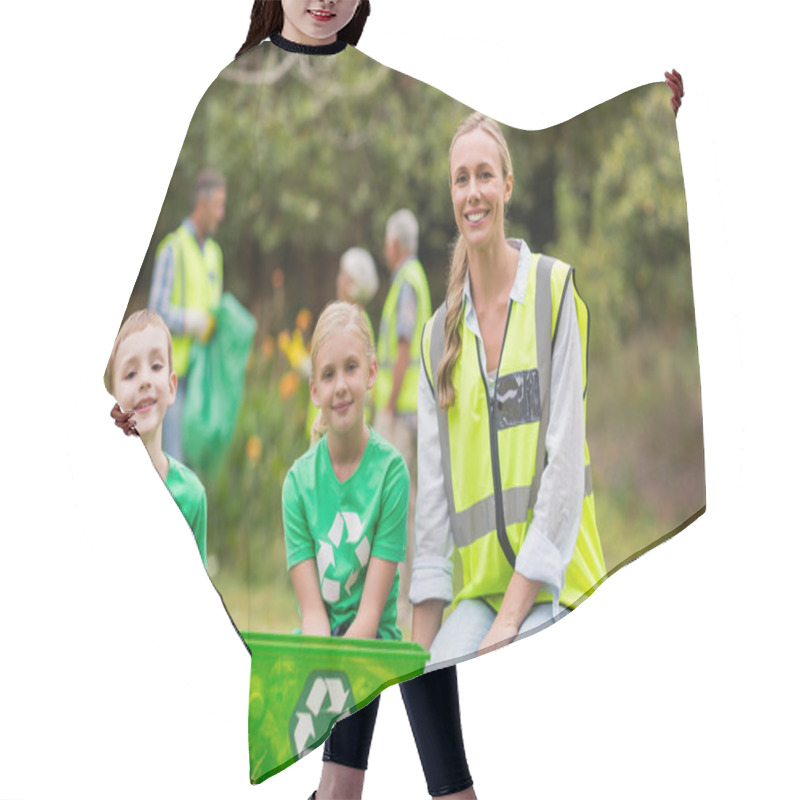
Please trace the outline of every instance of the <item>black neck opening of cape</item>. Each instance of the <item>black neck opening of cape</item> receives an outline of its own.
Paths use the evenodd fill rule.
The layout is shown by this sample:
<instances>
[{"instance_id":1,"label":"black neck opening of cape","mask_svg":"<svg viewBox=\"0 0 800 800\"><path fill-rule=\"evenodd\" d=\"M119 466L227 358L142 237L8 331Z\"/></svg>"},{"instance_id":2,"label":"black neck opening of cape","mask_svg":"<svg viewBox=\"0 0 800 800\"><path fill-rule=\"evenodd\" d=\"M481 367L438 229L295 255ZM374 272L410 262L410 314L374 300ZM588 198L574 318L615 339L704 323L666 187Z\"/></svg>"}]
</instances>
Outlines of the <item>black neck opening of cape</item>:
<instances>
[{"instance_id":1,"label":"black neck opening of cape","mask_svg":"<svg viewBox=\"0 0 800 800\"><path fill-rule=\"evenodd\" d=\"M340 52L347 47L347 42L342 39L338 39L333 43L321 45L307 45L301 44L291 41L276 33L269 39L272 43L286 51L312 55L332 55Z\"/></svg>"}]
</instances>

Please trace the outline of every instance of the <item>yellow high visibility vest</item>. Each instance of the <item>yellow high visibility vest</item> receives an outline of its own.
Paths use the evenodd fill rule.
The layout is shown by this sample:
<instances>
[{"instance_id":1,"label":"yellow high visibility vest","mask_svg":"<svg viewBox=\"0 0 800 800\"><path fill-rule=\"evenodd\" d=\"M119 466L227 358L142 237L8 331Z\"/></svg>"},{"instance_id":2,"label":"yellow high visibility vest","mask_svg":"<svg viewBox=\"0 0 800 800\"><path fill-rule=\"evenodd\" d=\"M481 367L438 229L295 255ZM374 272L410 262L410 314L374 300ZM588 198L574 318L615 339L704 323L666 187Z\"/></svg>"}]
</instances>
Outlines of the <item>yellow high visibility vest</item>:
<instances>
[{"instance_id":1,"label":"yellow high visibility vest","mask_svg":"<svg viewBox=\"0 0 800 800\"><path fill-rule=\"evenodd\" d=\"M574 285L574 270L562 262L538 254L532 256L524 303L511 303L496 379L494 399L489 398L475 335L464 325L464 312L461 318L462 347L452 374L457 399L447 410L438 409L440 445L450 523L463 565L464 586L454 601L480 596L498 610L513 573L515 558L531 523L545 461L545 433L549 418L551 355L567 280L572 282L583 353L583 397L585 413L589 314ZM603 580L606 570L597 528L588 447L585 443L585 493L578 537L558 601L572 608ZM436 374L444 349L444 305L425 325L422 340L423 365L432 391L436 397ZM535 602L552 601L552 594L543 588Z\"/></svg>"},{"instance_id":2,"label":"yellow high visibility vest","mask_svg":"<svg viewBox=\"0 0 800 800\"><path fill-rule=\"evenodd\" d=\"M384 305L380 322L377 350L378 370L374 392L375 407L376 411L384 409L388 403L392 391L394 366L396 361L398 341L397 336L397 305L401 286L405 283L411 284L417 298L417 311L415 328L409 344L410 359L396 403L396 411L400 413L412 413L417 411L417 392L420 362L420 342L423 325L431 313L430 293L426 276L419 260L413 258L405 261L401 266L393 281Z\"/></svg>"},{"instance_id":3,"label":"yellow high visibility vest","mask_svg":"<svg viewBox=\"0 0 800 800\"><path fill-rule=\"evenodd\" d=\"M198 309L208 312L216 311L220 303L222 292L222 275L223 263L221 250L217 242L209 237L205 238L202 252L193 234L182 224L177 230L166 236L159 245L157 252L169 244L173 248L174 270L173 290L170 301L171 305L189 309ZM188 366L192 336L178 334L172 336L173 358L173 368L179 377L185 376Z\"/></svg>"}]
</instances>

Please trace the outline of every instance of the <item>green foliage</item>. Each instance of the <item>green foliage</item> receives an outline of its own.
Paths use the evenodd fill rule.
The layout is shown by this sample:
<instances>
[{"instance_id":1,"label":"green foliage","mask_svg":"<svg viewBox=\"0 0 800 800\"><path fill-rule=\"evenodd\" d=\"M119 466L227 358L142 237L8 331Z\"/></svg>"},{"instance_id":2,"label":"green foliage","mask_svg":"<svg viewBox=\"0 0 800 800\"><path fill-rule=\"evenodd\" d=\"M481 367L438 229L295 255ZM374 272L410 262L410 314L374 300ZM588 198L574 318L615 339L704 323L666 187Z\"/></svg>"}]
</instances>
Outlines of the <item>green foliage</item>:
<instances>
[{"instance_id":1,"label":"green foliage","mask_svg":"<svg viewBox=\"0 0 800 800\"><path fill-rule=\"evenodd\" d=\"M449 242L454 232L447 179L447 144L456 126L469 110L459 103L368 58L292 59L293 68L285 70L286 55L269 48L255 50L223 71L199 104L179 159L143 269L148 274L157 242L185 216L191 203L191 188L197 172L208 165L226 175L229 185L227 214L217 234L227 261L226 286L238 296L267 296L275 270L281 270L290 302L282 319L269 319L271 331L278 331L303 304L317 312L334 293L333 279L340 254L353 245L366 246L381 263L385 220L396 209L409 206L420 219L421 258L434 276L435 289L442 294ZM384 273L381 292L373 307L376 316L389 283Z\"/></svg>"},{"instance_id":2,"label":"green foliage","mask_svg":"<svg viewBox=\"0 0 800 800\"><path fill-rule=\"evenodd\" d=\"M673 116L664 86L650 84L582 115L583 124L564 126L567 134L559 144L561 168L556 174L554 194L557 237L547 249L577 267L577 285L591 312L588 424L599 525L608 568L613 568L676 528L705 504L704 467L700 389L685 199Z\"/></svg>"},{"instance_id":3,"label":"green foliage","mask_svg":"<svg viewBox=\"0 0 800 800\"><path fill-rule=\"evenodd\" d=\"M308 444L303 432L309 399L308 386L291 368L281 353L276 352L269 337L255 350L247 373L244 400L230 448L218 476L207 480L208 506L209 552L215 556L217 569L254 585L265 583L283 587L291 595L291 588L287 577L281 515L281 491L284 478L290 466L305 450Z\"/></svg>"},{"instance_id":4,"label":"green foliage","mask_svg":"<svg viewBox=\"0 0 800 800\"><path fill-rule=\"evenodd\" d=\"M613 568L680 526L705 504L703 437L696 346L693 331L686 330L671 338L649 330L619 346L612 356L594 358L590 368L589 395L589 441L593 465L593 478L600 531L607 567Z\"/></svg>"},{"instance_id":5,"label":"green foliage","mask_svg":"<svg viewBox=\"0 0 800 800\"><path fill-rule=\"evenodd\" d=\"M601 120L605 146L592 148L597 158L596 168L582 180L575 181L569 168L558 173L555 189L557 236L552 249L564 259L580 266L581 287L607 318L613 320L618 338L629 338L645 328L694 326L693 301L689 268L688 226L674 119L663 86L651 84L607 105L630 105L629 112ZM579 126L582 131L594 131L594 125ZM567 160L574 163L578 158L571 156Z\"/></svg>"}]
</instances>

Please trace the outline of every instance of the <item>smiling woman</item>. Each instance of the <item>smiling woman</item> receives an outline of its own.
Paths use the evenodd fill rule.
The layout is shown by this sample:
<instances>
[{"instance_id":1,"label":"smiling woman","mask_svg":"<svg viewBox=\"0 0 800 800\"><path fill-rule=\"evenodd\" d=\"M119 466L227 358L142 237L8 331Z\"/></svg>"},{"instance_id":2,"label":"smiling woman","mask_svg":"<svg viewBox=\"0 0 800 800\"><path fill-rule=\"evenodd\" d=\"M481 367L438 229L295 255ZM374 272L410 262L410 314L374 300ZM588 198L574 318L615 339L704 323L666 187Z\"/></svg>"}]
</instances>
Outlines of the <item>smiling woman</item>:
<instances>
[{"instance_id":1,"label":"smiling woman","mask_svg":"<svg viewBox=\"0 0 800 800\"><path fill-rule=\"evenodd\" d=\"M370 11L369 0L255 0L251 13L251 23L246 39L236 54L237 58L267 38L274 40L276 36L302 46L317 46L333 44L339 41L353 46L357 44Z\"/></svg>"},{"instance_id":2,"label":"smiling woman","mask_svg":"<svg viewBox=\"0 0 800 800\"><path fill-rule=\"evenodd\" d=\"M451 167L450 188L455 220L464 244L472 250L473 261L479 253L490 260L494 267L488 274L497 275L498 264L506 265L506 282L510 285L509 277L513 277L516 253L506 242L504 232L505 208L511 198L513 183L510 159L504 140L485 127L477 127L457 137L452 144L450 157ZM504 321L506 308L502 302L499 309Z\"/></svg>"},{"instance_id":3,"label":"smiling woman","mask_svg":"<svg viewBox=\"0 0 800 800\"><path fill-rule=\"evenodd\" d=\"M281 35L285 38L298 43L307 45L330 44L336 41L338 32L349 23L355 13L359 0L282 0L284 19Z\"/></svg>"},{"instance_id":4,"label":"smiling woman","mask_svg":"<svg viewBox=\"0 0 800 800\"><path fill-rule=\"evenodd\" d=\"M450 146L450 191L459 236L452 257L447 300L423 331L424 376L420 381L419 428L419 491L415 561L410 594L414 609L414 638L432 651L431 663L449 662L483 652L550 624L591 593L607 573L597 529L583 410L588 313L574 286L573 270L558 260L530 252L524 241L506 238L504 212L513 188L513 170L505 136L494 121L476 111L461 122ZM450 555L455 543L461 556L465 583L444 626L441 615L452 599ZM490 466L481 471L464 466L472 457ZM487 498L495 500L490 513L485 512Z\"/></svg>"}]
</instances>

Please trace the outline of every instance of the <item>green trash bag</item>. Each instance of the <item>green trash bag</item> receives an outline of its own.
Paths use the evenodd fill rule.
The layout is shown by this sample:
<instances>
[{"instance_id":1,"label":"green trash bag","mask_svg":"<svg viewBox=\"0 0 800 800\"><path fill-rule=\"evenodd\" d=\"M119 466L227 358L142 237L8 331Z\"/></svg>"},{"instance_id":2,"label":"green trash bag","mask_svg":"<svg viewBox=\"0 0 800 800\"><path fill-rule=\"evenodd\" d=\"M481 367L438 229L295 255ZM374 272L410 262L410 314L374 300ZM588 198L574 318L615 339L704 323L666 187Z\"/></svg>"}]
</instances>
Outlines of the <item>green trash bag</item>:
<instances>
[{"instance_id":1,"label":"green trash bag","mask_svg":"<svg viewBox=\"0 0 800 800\"><path fill-rule=\"evenodd\" d=\"M186 389L182 415L183 458L191 468L206 476L212 476L219 469L231 439L242 400L245 371L256 329L256 319L227 291L222 296L216 317L216 329L207 344L192 343Z\"/></svg>"},{"instance_id":2,"label":"green trash bag","mask_svg":"<svg viewBox=\"0 0 800 800\"><path fill-rule=\"evenodd\" d=\"M411 642L246 632L241 634L251 653L251 668L248 731L251 784L260 783L295 762L327 739L334 723L343 716L367 705L386 687L421 674L431 655L419 645Z\"/></svg>"}]
</instances>

